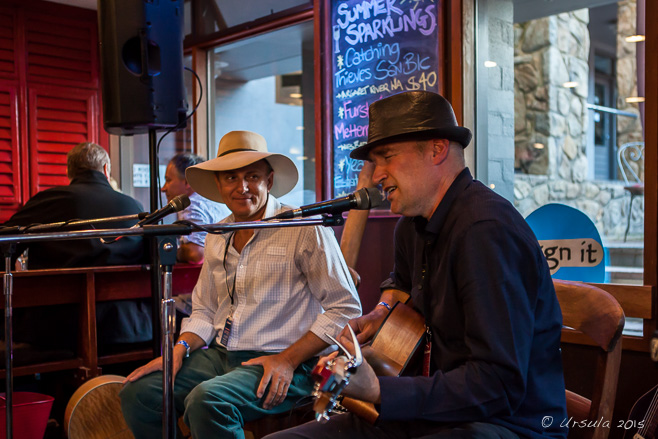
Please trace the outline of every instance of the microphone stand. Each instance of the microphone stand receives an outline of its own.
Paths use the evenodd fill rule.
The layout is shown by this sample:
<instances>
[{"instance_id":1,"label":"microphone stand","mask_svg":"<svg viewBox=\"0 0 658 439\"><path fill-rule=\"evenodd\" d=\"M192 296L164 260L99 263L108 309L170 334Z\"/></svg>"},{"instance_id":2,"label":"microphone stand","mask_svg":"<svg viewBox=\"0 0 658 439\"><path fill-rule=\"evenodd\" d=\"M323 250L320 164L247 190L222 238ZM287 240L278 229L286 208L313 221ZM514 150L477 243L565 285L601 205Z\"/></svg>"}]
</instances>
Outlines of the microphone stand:
<instances>
[{"instance_id":1,"label":"microphone stand","mask_svg":"<svg viewBox=\"0 0 658 439\"><path fill-rule=\"evenodd\" d=\"M97 238L125 236L163 237L158 240L158 259L163 261L164 280L161 306L163 375L163 439L171 439L175 437L175 414L173 388L174 381L173 370L173 338L175 334L175 316L171 288L172 282L172 267L175 262L177 246L175 236L188 235L195 230L192 226L184 224L173 224L171 225L147 225L137 228L85 230L81 231L63 231L31 233L20 235L0 235L0 247L10 246L5 254L6 268L4 277L5 301L5 332L7 351L6 373L7 383L7 439L11 439L11 404L13 388L11 355L9 350L12 345L11 317L12 313L11 297L13 283L11 272L11 261L12 247L19 243ZM245 229L259 229L279 227L322 226L337 226L345 223L341 214L314 219L307 219L227 223L203 225L206 230L224 233L230 231Z\"/></svg>"},{"instance_id":2,"label":"microphone stand","mask_svg":"<svg viewBox=\"0 0 658 439\"><path fill-rule=\"evenodd\" d=\"M16 242L11 243L2 244L5 261L4 285L5 307L5 379L6 427L6 438L12 439L13 435L13 338L12 330L13 326L12 296L13 292L13 277L11 272L12 256L16 249Z\"/></svg>"},{"instance_id":3,"label":"microphone stand","mask_svg":"<svg viewBox=\"0 0 658 439\"><path fill-rule=\"evenodd\" d=\"M97 224L135 220L140 220L144 218L148 215L148 212L143 212L138 214L118 216L94 219L67 221L43 224L39 224L24 226L12 226L0 228L0 234L9 234L30 233L53 230L64 228L82 226L92 226Z\"/></svg>"},{"instance_id":4,"label":"microphone stand","mask_svg":"<svg viewBox=\"0 0 658 439\"><path fill-rule=\"evenodd\" d=\"M175 236L157 237L157 248L163 275L161 309L161 320L163 371L163 415L162 420L163 434L165 438L175 438L176 424L174 405L174 397L173 350L176 327L174 301L172 297L172 267L176 263L177 245L177 240Z\"/></svg>"},{"instance_id":5,"label":"microphone stand","mask_svg":"<svg viewBox=\"0 0 658 439\"><path fill-rule=\"evenodd\" d=\"M164 322L157 324L156 317L160 315L158 304L162 287L162 279L159 259L160 253L158 247L158 243L156 239L151 239L148 246L150 255L151 267L151 285L152 307L153 322L152 329L152 348L154 356L158 356L158 351L161 347L158 342L163 336L160 329ZM150 128L148 132L149 146L149 158L150 180L149 192L150 194L150 208L151 212L155 212L159 209L160 189L158 182L159 166L156 129ZM143 57L143 71L148 72L145 63L147 62ZM142 46L142 54L146 54L146 48ZM143 45L145 44L146 38L141 39Z\"/></svg>"}]
</instances>

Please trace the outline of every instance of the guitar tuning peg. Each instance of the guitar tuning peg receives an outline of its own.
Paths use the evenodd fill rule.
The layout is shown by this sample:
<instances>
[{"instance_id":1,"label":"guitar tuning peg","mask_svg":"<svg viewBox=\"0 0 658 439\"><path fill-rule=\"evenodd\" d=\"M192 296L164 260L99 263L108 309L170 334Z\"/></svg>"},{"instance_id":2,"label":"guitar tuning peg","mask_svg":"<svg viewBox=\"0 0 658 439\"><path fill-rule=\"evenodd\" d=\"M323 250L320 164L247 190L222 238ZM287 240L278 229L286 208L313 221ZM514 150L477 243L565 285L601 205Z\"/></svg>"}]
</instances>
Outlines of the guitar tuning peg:
<instances>
[{"instance_id":1,"label":"guitar tuning peg","mask_svg":"<svg viewBox=\"0 0 658 439\"><path fill-rule=\"evenodd\" d=\"M332 340L333 343L337 345L340 350L341 350L343 355L344 355L351 361L353 358L352 354L339 342L332 336L330 334L326 333L325 334L328 338Z\"/></svg>"}]
</instances>

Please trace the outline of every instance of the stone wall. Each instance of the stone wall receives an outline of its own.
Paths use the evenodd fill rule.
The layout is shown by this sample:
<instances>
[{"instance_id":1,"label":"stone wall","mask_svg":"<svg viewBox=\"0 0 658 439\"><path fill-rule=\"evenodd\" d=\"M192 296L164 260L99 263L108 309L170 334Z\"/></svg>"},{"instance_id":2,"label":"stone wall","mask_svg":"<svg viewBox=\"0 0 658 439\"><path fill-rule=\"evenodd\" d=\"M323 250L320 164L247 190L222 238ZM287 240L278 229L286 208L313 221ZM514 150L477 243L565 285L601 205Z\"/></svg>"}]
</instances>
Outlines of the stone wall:
<instances>
[{"instance_id":1,"label":"stone wall","mask_svg":"<svg viewBox=\"0 0 658 439\"><path fill-rule=\"evenodd\" d=\"M514 204L524 217L539 207L549 203L562 203L579 209L591 218L605 240L618 240L624 237L629 216L630 195L625 191L621 181L588 181L587 133L589 69L588 62L590 45L588 28L589 14L587 8L514 25L515 71L515 165ZM629 48L623 38L618 39L618 83L620 99L617 108L638 112L626 103L622 96L637 96L634 46ZM643 240L644 197L637 197L633 204L628 240ZM635 28L635 0L623 0L619 5L620 34L631 35ZM631 124L635 119L618 117L618 140L635 139L637 135L637 126ZM564 83L570 81L578 83L574 88L565 88Z\"/></svg>"},{"instance_id":2,"label":"stone wall","mask_svg":"<svg viewBox=\"0 0 658 439\"><path fill-rule=\"evenodd\" d=\"M637 118L625 117L617 117L617 145L620 146L626 143L643 141L643 135L639 109L637 103L627 103L625 98L638 96L637 75L637 57L636 52L638 44L625 41L626 36L636 35L636 0L623 0L618 3L617 26L617 58L616 81L618 97L617 102L617 109L637 115ZM629 161L630 165L643 182L644 180L644 159L637 161Z\"/></svg>"},{"instance_id":3,"label":"stone wall","mask_svg":"<svg viewBox=\"0 0 658 439\"><path fill-rule=\"evenodd\" d=\"M546 176L523 175L517 174L514 187L514 204L521 214L525 217L541 206L550 203L558 203L568 205L578 209L587 214L594 223L602 237L607 240L622 240L627 226L630 197L623 187L622 182L610 181L596 181L574 182L559 178L550 178ZM644 197L637 197L633 203L633 210L630 220L630 226L627 241L643 240L643 233Z\"/></svg>"},{"instance_id":4,"label":"stone wall","mask_svg":"<svg viewBox=\"0 0 658 439\"><path fill-rule=\"evenodd\" d=\"M587 8L515 25L515 166L517 173L559 177L571 181L584 181L587 176L586 137L588 82L589 72L588 61L590 41L588 28L589 14ZM574 88L565 88L564 84L571 81L577 84Z\"/></svg>"}]
</instances>

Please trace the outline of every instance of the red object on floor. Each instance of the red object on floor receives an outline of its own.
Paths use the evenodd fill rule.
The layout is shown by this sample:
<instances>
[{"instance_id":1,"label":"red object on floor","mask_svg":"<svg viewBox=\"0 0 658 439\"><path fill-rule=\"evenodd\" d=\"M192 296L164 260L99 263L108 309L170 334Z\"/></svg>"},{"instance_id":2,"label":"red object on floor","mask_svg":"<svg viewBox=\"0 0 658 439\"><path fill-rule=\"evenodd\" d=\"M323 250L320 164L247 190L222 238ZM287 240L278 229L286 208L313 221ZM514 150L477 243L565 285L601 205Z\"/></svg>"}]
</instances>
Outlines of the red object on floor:
<instances>
[{"instance_id":1,"label":"red object on floor","mask_svg":"<svg viewBox=\"0 0 658 439\"><path fill-rule=\"evenodd\" d=\"M43 439L54 398L47 395L31 392L13 392L13 435L14 439ZM5 395L3 392L0 396L0 439L6 439L6 404Z\"/></svg>"}]
</instances>

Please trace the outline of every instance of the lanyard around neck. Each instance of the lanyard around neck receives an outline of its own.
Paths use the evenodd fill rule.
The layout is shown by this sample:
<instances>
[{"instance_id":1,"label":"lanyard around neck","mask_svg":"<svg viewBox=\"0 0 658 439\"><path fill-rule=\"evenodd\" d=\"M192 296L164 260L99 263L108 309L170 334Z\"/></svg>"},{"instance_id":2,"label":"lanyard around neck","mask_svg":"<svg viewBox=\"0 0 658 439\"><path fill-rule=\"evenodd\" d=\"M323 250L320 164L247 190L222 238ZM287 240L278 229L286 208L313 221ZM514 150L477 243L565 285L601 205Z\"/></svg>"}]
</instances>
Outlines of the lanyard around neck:
<instances>
[{"instance_id":1,"label":"lanyard around neck","mask_svg":"<svg viewBox=\"0 0 658 439\"><path fill-rule=\"evenodd\" d=\"M225 271L225 279L226 283L227 291L229 295L232 307L234 304L234 298L236 285L237 273L237 265L236 268L236 272L233 281L232 288L229 288L228 276L227 265L227 257L229 249L231 244L231 240L233 239L235 232L232 232L227 241L223 258L223 267Z\"/></svg>"}]
</instances>

